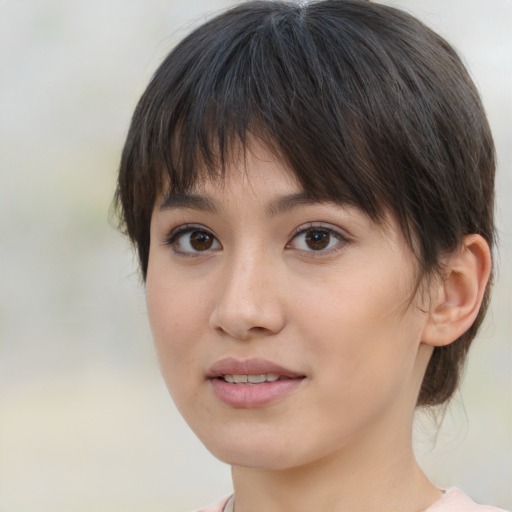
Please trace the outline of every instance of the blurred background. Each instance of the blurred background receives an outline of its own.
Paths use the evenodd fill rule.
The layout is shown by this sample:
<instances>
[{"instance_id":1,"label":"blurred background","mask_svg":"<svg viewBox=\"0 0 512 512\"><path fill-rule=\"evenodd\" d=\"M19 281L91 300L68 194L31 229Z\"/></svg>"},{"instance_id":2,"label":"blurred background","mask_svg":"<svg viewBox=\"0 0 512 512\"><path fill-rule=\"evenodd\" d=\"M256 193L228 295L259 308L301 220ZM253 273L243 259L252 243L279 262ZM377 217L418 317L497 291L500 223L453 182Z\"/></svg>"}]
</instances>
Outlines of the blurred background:
<instances>
[{"instance_id":1,"label":"blurred background","mask_svg":"<svg viewBox=\"0 0 512 512\"><path fill-rule=\"evenodd\" d=\"M144 296L132 251L108 217L119 157L133 108L154 70L172 46L193 28L232 2L227 0L0 0L0 244L0 510L4 512L134 512L187 511L230 493L229 469L211 457L178 416L161 380L146 320ZM512 509L512 154L512 0L397 0L389 3L414 13L452 42L464 57L482 93L496 141L499 163L497 212L501 242L498 279L490 315L471 352L465 381L438 432L433 418L420 415L414 432L418 455L433 481L442 487L460 486L477 500Z\"/></svg>"}]
</instances>

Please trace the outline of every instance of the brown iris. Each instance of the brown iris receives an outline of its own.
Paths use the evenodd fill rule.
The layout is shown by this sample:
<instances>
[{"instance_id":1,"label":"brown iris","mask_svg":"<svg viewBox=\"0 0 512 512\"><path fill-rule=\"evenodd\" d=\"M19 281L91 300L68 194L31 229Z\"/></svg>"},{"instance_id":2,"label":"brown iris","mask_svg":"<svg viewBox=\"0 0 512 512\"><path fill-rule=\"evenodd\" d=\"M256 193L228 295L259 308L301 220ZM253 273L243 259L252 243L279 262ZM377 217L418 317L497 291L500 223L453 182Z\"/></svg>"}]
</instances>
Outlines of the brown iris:
<instances>
[{"instance_id":1,"label":"brown iris","mask_svg":"<svg viewBox=\"0 0 512 512\"><path fill-rule=\"evenodd\" d=\"M312 230L307 232L305 239L307 244L310 249L315 250L320 250L324 249L329 245L330 241L330 234L328 231L318 230Z\"/></svg>"},{"instance_id":2,"label":"brown iris","mask_svg":"<svg viewBox=\"0 0 512 512\"><path fill-rule=\"evenodd\" d=\"M195 231L190 234L190 244L194 250L199 251L204 251L210 249L213 244L213 236L203 231Z\"/></svg>"}]
</instances>

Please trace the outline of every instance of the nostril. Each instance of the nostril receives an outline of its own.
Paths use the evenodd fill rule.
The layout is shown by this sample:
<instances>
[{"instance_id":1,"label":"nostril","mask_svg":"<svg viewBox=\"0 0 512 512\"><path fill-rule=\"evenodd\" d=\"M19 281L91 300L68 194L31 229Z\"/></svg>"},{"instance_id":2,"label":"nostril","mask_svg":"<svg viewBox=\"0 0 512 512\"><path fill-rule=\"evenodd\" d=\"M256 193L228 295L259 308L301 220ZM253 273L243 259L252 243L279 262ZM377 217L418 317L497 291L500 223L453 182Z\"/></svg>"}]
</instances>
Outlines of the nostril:
<instances>
[{"instance_id":1,"label":"nostril","mask_svg":"<svg viewBox=\"0 0 512 512\"><path fill-rule=\"evenodd\" d=\"M262 334L270 330L264 327L254 326L256 327L252 327L249 331L255 334Z\"/></svg>"}]
</instances>

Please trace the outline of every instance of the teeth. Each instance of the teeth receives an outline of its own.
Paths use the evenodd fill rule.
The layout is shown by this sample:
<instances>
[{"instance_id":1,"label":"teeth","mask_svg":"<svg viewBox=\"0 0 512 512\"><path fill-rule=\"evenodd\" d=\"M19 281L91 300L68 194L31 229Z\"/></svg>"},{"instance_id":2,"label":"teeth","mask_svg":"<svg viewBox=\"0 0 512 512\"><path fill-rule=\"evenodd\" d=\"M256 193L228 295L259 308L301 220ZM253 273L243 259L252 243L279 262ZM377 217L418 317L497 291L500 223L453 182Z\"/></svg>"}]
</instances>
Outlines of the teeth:
<instances>
[{"instance_id":1,"label":"teeth","mask_svg":"<svg viewBox=\"0 0 512 512\"><path fill-rule=\"evenodd\" d=\"M265 382L266 380L266 376L265 374L261 374L259 375L248 375L247 378L248 382L255 384Z\"/></svg>"},{"instance_id":2,"label":"teeth","mask_svg":"<svg viewBox=\"0 0 512 512\"><path fill-rule=\"evenodd\" d=\"M251 375L224 375L223 378L226 382L238 384L243 383L257 384L265 382L274 382L279 380L280 375L272 373L267 374Z\"/></svg>"}]
</instances>

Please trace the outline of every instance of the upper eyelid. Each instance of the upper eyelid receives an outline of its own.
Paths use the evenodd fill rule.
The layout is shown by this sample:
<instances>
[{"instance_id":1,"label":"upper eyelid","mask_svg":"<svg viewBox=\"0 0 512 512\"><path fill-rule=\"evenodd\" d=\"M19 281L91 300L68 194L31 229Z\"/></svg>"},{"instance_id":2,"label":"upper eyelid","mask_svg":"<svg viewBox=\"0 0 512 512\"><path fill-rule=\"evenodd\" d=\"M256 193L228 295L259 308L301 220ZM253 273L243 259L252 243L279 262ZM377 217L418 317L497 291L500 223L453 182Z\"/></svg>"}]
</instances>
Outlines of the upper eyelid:
<instances>
[{"instance_id":1,"label":"upper eyelid","mask_svg":"<svg viewBox=\"0 0 512 512\"><path fill-rule=\"evenodd\" d=\"M297 250L308 255L309 258L324 258L338 253L344 249L349 244L353 243L353 237L344 230L338 226L333 226L332 224L319 221L319 222L314 221L302 225L297 228L296 229L289 238L286 247L289 250ZM315 229L319 231L326 231L332 236L337 239L337 243L332 247L320 250L306 250L293 247L294 240L310 231Z\"/></svg>"},{"instance_id":2,"label":"upper eyelid","mask_svg":"<svg viewBox=\"0 0 512 512\"><path fill-rule=\"evenodd\" d=\"M214 232L210 229L200 224L189 223L185 223L175 227L166 232L164 236L164 243L168 244L173 242L176 238L178 236L194 230L206 232L210 234L218 240L218 238Z\"/></svg>"},{"instance_id":3,"label":"upper eyelid","mask_svg":"<svg viewBox=\"0 0 512 512\"><path fill-rule=\"evenodd\" d=\"M330 232L341 240L350 241L353 237L345 230L328 222L320 221L309 221L298 226L291 232L286 243L287 246L293 239L309 230L316 229L322 229ZM168 245L174 242L178 236L194 230L204 231L210 234L220 243L220 239L219 238L212 229L208 228L202 224L190 223L186 223L177 226L166 232L163 238L164 245Z\"/></svg>"},{"instance_id":4,"label":"upper eyelid","mask_svg":"<svg viewBox=\"0 0 512 512\"><path fill-rule=\"evenodd\" d=\"M170 247L177 256L191 258L204 257L212 254L212 251L217 251L218 247L212 247L208 248L203 251L189 250L181 250L176 246L180 243L179 238L183 236L197 231L206 233L212 237L221 249L222 245L218 237L214 234L212 230L205 227L205 226L198 224L187 223L179 225L167 232L164 236L161 244L164 246Z\"/></svg>"},{"instance_id":5,"label":"upper eyelid","mask_svg":"<svg viewBox=\"0 0 512 512\"><path fill-rule=\"evenodd\" d=\"M289 239L291 240L295 237L309 230L316 229L322 229L336 234L341 238L348 240L351 238L351 235L345 230L339 227L326 222L318 221L312 221L301 225L294 229L291 234Z\"/></svg>"}]
</instances>

